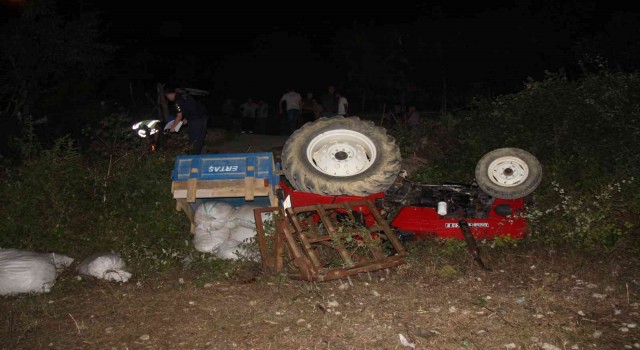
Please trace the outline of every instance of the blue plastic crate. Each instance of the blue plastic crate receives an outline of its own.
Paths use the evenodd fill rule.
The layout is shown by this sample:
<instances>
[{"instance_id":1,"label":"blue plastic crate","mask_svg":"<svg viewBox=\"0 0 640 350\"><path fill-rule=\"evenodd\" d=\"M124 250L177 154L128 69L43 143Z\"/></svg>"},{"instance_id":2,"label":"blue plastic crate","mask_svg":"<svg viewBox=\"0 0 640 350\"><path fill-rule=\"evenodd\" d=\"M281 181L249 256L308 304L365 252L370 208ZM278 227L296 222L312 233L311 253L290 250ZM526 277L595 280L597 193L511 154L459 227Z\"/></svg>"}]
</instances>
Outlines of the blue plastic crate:
<instances>
[{"instance_id":1,"label":"blue plastic crate","mask_svg":"<svg viewBox=\"0 0 640 350\"><path fill-rule=\"evenodd\" d=\"M177 156L172 176L173 181L186 181L189 179L194 178L200 181L217 180L228 180L243 179L246 177L253 177L257 179L267 179L270 186L274 186L278 184L280 179L279 170L279 164L274 163L273 153L263 152L260 153L218 154L190 155L183 155Z\"/></svg>"},{"instance_id":2,"label":"blue plastic crate","mask_svg":"<svg viewBox=\"0 0 640 350\"><path fill-rule=\"evenodd\" d=\"M176 157L174 169L172 173L172 192L177 204L176 209L184 211L191 223L191 232L193 233L195 229L194 213L203 202L212 201L226 202L236 207L249 203L259 206L273 206L277 204L277 199L275 192L280 183L280 165L274 162L273 154L261 153L187 155L181 155Z\"/></svg>"},{"instance_id":3,"label":"blue plastic crate","mask_svg":"<svg viewBox=\"0 0 640 350\"><path fill-rule=\"evenodd\" d=\"M189 205L195 210L198 204L204 201L214 200L227 202L237 207L247 202L258 205L268 206L277 204L275 193L280 183L280 172L279 164L275 164L272 153L259 153L188 155L177 156L172 176L172 194L182 207Z\"/></svg>"}]
</instances>

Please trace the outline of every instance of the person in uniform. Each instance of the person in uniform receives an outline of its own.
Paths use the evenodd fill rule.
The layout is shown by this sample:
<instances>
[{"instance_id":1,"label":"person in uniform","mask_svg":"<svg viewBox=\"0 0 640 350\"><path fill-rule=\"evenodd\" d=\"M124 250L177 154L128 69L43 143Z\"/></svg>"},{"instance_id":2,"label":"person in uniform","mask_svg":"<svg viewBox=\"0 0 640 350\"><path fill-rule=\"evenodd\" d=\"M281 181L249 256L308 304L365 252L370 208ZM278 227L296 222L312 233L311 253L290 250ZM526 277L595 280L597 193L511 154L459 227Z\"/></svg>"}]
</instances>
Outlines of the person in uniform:
<instances>
[{"instance_id":1,"label":"person in uniform","mask_svg":"<svg viewBox=\"0 0 640 350\"><path fill-rule=\"evenodd\" d=\"M206 107L202 104L194 99L190 94L176 90L175 86L168 84L164 87L165 98L174 104L176 113L176 117L170 132L176 132L176 128L181 121L188 121L188 138L189 142L192 146L192 154L201 154L205 141L207 131L208 113Z\"/></svg>"}]
</instances>

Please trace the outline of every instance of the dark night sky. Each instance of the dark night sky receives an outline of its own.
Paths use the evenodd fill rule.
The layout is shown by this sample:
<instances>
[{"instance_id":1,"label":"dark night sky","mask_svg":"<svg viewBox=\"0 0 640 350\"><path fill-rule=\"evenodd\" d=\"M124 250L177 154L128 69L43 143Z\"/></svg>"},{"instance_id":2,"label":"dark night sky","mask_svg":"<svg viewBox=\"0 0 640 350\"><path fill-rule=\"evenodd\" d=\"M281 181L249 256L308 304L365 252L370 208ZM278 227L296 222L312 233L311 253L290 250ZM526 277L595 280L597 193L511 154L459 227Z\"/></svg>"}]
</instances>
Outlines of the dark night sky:
<instances>
[{"instance_id":1,"label":"dark night sky","mask_svg":"<svg viewBox=\"0 0 640 350\"><path fill-rule=\"evenodd\" d=\"M337 2L303 2L287 3L265 2L253 4L237 1L206 2L174 1L169 2L74 0L57 1L58 8L65 12L98 11L105 26L105 38L120 47L116 59L130 58L145 52L157 62L148 70L155 80L170 80L175 70L171 61L178 58L181 63L202 70L224 67L211 86L199 81L195 87L258 94L271 89L273 95L281 94L285 87L292 85L301 91L312 90L322 92L328 84L345 79L345 70L327 65L333 48L333 36L342 29L352 27L354 23L368 24L383 28L391 28L425 22L429 17L449 18L448 27L440 28L444 33L429 33L429 27L415 27L415 31L423 31L425 36L442 37L445 45L458 46L448 51L447 63L452 80L482 81L488 74L494 79L500 79L502 65L521 75L514 77L522 81L528 76L541 77L544 69L555 70L565 62L554 62L554 57L545 57L542 63L540 59L549 48L556 49L554 42L539 42L537 47L522 49L519 45L531 45L520 38L537 34L527 32L527 26L508 16L514 11L526 12L529 8L540 8L543 4L563 7L564 1L489 1L472 3L451 1L359 3ZM585 31L599 32L614 11L639 12L633 6L614 1L596 1L587 16L579 18ZM302 36L308 39L309 46L299 49L293 44L276 48L280 53L265 53L251 46L256 38L278 35L273 33L288 33L279 35ZM495 67L490 63L479 64L476 53L482 50L510 50L516 59L508 64L496 63ZM490 11L498 21L482 23L477 20ZM19 1L0 0L5 5L3 10L18 8ZM504 36L513 31L513 38L492 42L493 33ZM237 60L237 65L246 67L246 71L233 71L231 60ZM479 26L490 34L483 37L477 33ZM424 71L424 81L437 79ZM433 57L424 57L425 63L434 61ZM506 16L495 17L502 10ZM486 75L475 73L484 70ZM565 33L558 32L559 39ZM558 24L563 19L554 19Z\"/></svg>"},{"instance_id":2,"label":"dark night sky","mask_svg":"<svg viewBox=\"0 0 640 350\"><path fill-rule=\"evenodd\" d=\"M277 31L303 34L320 41L331 36L341 28L349 27L355 22L381 25L409 24L421 17L431 16L434 11L442 12L443 16L459 18L473 18L484 12L523 7L535 7L536 1L484 1L481 5L458 1L402 2L382 2L378 4L351 4L344 2L329 2L329 6L322 2L308 3L298 2L285 5L271 2L248 5L244 2L201 2L179 1L146 3L142 1L132 1L124 6L122 2L87 0L65 0L75 8L102 12L102 18L111 25L109 31L112 38L121 43L149 45L159 52L176 52L206 54L234 53L247 48L247 44L255 37ZM634 4L625 4L621 1L597 1L590 20L595 25L606 19L614 10L628 11L634 8ZM460 27L456 30L464 31L472 28ZM175 47L176 38L182 45Z\"/></svg>"},{"instance_id":3,"label":"dark night sky","mask_svg":"<svg viewBox=\"0 0 640 350\"><path fill-rule=\"evenodd\" d=\"M322 8L320 1L315 5L305 8L302 2L292 4L287 6L269 3L249 4L242 2L221 2L213 5L209 3L195 2L191 5L187 2L156 3L149 7L125 9L110 1L106 6L101 2L96 0L95 4L85 4L86 9L93 8L104 12L105 18L113 24L112 28L114 35L120 35L126 40L140 40L147 41L160 50L170 51L176 50L165 44L171 39L178 38L185 44L184 50L200 54L214 52L212 48L218 48L227 53L237 52L247 48L246 44L256 37L275 31L284 31L309 35L315 38L326 38L342 27L349 27L354 20L363 22L373 20L381 24L410 22L415 20L421 11L417 4L390 10L387 6L377 5L349 5L333 3L330 8ZM137 1L133 6L141 6Z\"/></svg>"},{"instance_id":4,"label":"dark night sky","mask_svg":"<svg viewBox=\"0 0 640 350\"><path fill-rule=\"evenodd\" d=\"M135 1L125 7L119 2L87 1L83 2L83 11L97 10L101 12L101 18L110 25L108 36L110 41L118 43L122 48L121 52L134 54L144 48L153 55L166 58L195 56L206 65L215 66L232 56L255 51L251 45L254 39L274 33L283 33L308 37L311 44L311 56L294 53L283 53L283 60L293 56L290 66L297 67L288 72L283 61L271 70L267 61L272 60L257 53L254 61L244 61L249 68L253 66L255 72L235 75L245 83L237 83L233 90L242 90L244 85L248 91L259 94L269 89L272 84L278 85L273 94L280 94L287 84L303 90L324 88L330 81L343 75L327 67L322 68L318 61L326 60L331 51L332 37L336 31L350 26L355 22L368 23L372 21L381 25L404 23L414 21L422 10L417 4L390 10L386 5L352 5L336 2L328 4L295 2L288 5L269 2L250 5L244 2L221 2L211 3L180 1L165 3L156 2L146 5L142 2ZM160 66L155 69L156 75L163 78L172 71L172 67ZM305 71L312 77L306 78L299 71ZM297 50L292 47L284 50Z\"/></svg>"}]
</instances>

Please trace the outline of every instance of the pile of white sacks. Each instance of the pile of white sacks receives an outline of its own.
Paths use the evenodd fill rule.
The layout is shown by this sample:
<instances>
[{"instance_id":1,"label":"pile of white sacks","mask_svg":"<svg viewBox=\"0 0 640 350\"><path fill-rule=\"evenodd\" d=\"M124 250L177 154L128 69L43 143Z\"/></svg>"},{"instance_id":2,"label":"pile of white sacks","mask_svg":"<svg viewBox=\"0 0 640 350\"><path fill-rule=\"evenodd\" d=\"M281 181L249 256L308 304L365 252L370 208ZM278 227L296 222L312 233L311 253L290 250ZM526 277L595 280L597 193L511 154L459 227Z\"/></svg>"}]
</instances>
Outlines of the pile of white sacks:
<instances>
[{"instance_id":1,"label":"pile of white sacks","mask_svg":"<svg viewBox=\"0 0 640 350\"><path fill-rule=\"evenodd\" d=\"M56 281L57 275L72 263L74 259L67 256L51 253L38 253L13 249L0 249L0 295L7 295L23 293L45 293L50 291Z\"/></svg>"},{"instance_id":2,"label":"pile of white sacks","mask_svg":"<svg viewBox=\"0 0 640 350\"><path fill-rule=\"evenodd\" d=\"M207 253L211 253L220 258L237 260L242 258L259 261L260 257L255 241L256 231L254 212L257 205L246 204L236 208L225 202L211 202L203 202L196 210L195 217L196 228L193 243L196 250ZM64 255L52 253L41 253L12 249L0 249L0 295L9 295L25 293L48 293L54 285L58 276L73 263L74 259ZM116 253L108 252L91 255L77 265L76 270L80 275L116 282L126 282L132 277L131 273L125 270L125 261ZM263 222L267 222L270 218L270 213L264 213L262 217Z\"/></svg>"},{"instance_id":3,"label":"pile of white sacks","mask_svg":"<svg viewBox=\"0 0 640 350\"><path fill-rule=\"evenodd\" d=\"M237 208L225 202L215 201L208 201L200 204L196 210L194 219L196 226L193 241L195 249L200 252L211 253L219 258L236 260L241 258L259 261L259 252L255 243L256 227L254 209L260 207L252 204L245 204ZM262 219L265 223L270 217L270 213L262 213Z\"/></svg>"},{"instance_id":4,"label":"pile of white sacks","mask_svg":"<svg viewBox=\"0 0 640 350\"><path fill-rule=\"evenodd\" d=\"M64 255L52 253L40 253L14 249L0 249L0 295L11 295L27 293L48 293L54 285L59 275L73 263L74 259ZM132 275L125 270L125 261L117 253L99 253L88 257L79 264L76 269L79 274L109 281L127 282Z\"/></svg>"}]
</instances>

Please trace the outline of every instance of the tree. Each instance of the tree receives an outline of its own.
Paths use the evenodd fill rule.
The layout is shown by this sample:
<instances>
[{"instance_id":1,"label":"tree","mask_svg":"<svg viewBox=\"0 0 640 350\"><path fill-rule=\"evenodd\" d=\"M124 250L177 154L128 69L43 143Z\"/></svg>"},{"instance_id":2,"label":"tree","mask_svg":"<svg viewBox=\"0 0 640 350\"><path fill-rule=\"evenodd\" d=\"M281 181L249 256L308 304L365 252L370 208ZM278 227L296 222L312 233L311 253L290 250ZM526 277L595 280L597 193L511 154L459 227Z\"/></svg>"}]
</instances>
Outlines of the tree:
<instances>
[{"instance_id":1,"label":"tree","mask_svg":"<svg viewBox=\"0 0 640 350\"><path fill-rule=\"evenodd\" d=\"M57 11L53 1L49 0L32 1L24 10L20 17L9 21L0 28L0 120L8 129L9 134L15 135L22 129L26 120L48 117L54 124L63 124L74 117L68 107L78 106L81 99L87 98L104 65L108 61L113 48L109 45L99 43L99 22L94 14L83 13L72 19L65 19Z\"/></svg>"},{"instance_id":2,"label":"tree","mask_svg":"<svg viewBox=\"0 0 640 350\"><path fill-rule=\"evenodd\" d=\"M347 72L348 82L351 91L362 96L364 105L364 99L368 97L382 103L395 102L387 100L389 96L401 98L403 91L407 85L407 72L412 69L403 45L403 37L402 32L369 24L363 25L355 23L353 29L346 29L339 32L336 38L336 43L334 55L336 62L342 62L343 70Z\"/></svg>"}]
</instances>

